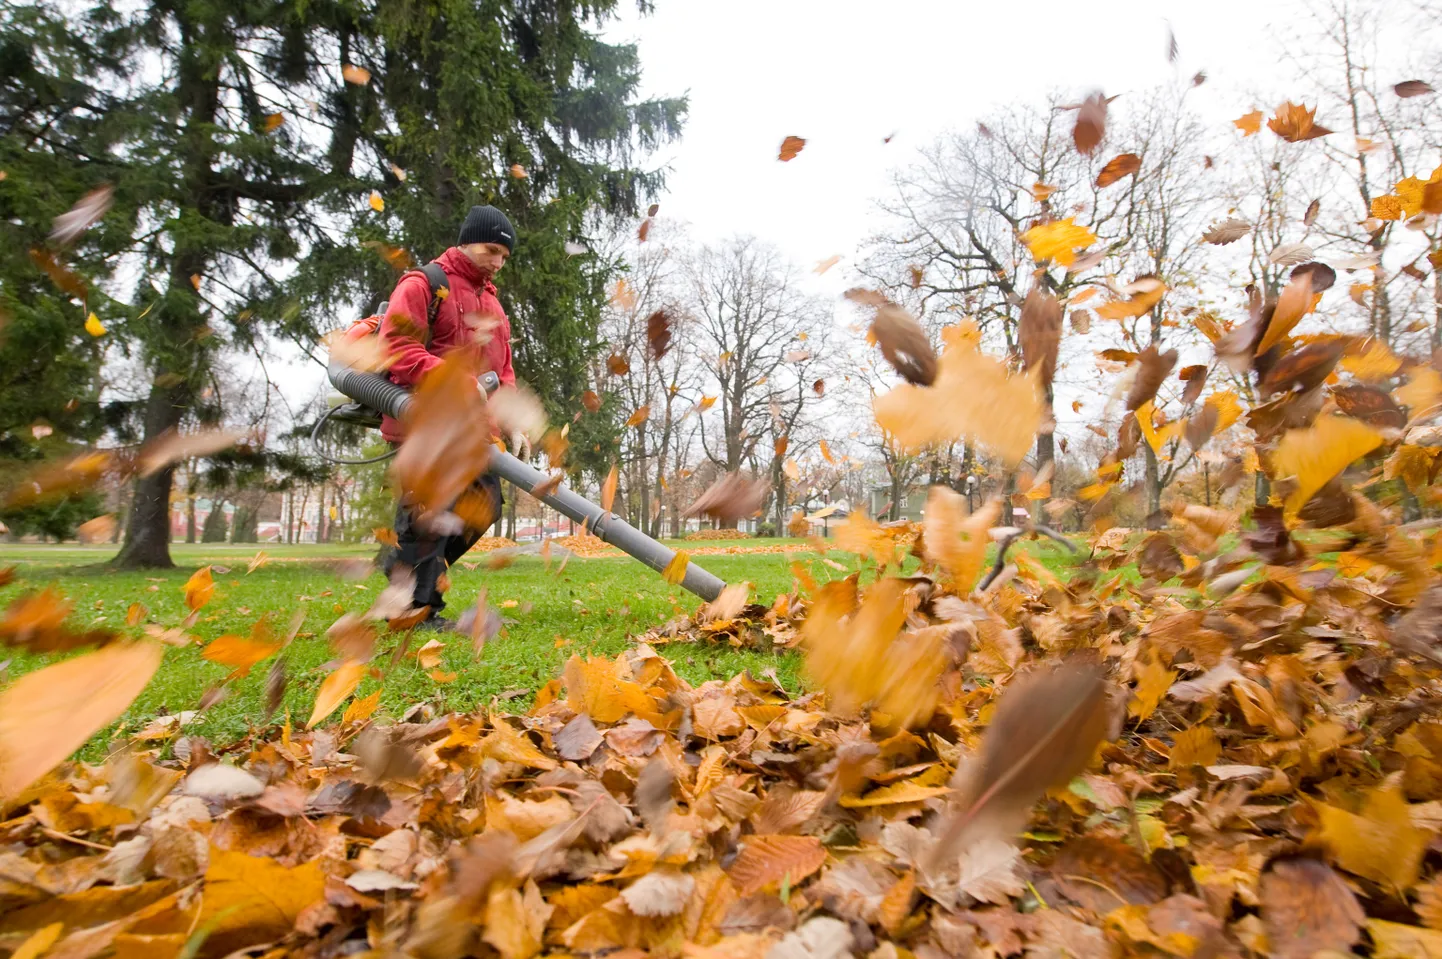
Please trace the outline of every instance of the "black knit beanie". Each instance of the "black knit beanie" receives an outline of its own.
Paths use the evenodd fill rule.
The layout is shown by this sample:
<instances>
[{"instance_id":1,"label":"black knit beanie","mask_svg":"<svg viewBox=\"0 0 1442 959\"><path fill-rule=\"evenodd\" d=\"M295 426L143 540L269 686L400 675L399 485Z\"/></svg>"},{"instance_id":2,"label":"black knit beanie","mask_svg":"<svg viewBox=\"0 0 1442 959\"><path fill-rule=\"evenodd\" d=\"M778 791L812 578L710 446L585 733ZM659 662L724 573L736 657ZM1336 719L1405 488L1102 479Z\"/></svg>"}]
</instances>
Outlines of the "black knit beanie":
<instances>
[{"instance_id":1,"label":"black knit beanie","mask_svg":"<svg viewBox=\"0 0 1442 959\"><path fill-rule=\"evenodd\" d=\"M489 205L479 205L471 207L460 228L457 246L464 246L477 243L496 243L504 246L509 250L514 251L515 232L508 218L498 209Z\"/></svg>"}]
</instances>

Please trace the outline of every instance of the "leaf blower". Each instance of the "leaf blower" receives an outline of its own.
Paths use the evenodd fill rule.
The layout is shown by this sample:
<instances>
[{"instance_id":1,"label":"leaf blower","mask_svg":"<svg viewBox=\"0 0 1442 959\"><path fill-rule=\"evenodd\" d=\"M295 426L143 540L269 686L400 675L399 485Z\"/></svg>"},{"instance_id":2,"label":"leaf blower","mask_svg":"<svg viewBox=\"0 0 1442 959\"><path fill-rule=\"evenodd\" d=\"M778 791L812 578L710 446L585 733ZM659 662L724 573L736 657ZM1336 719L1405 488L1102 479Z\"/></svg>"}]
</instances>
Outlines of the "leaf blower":
<instances>
[{"instance_id":1,"label":"leaf blower","mask_svg":"<svg viewBox=\"0 0 1442 959\"><path fill-rule=\"evenodd\" d=\"M402 420L412 399L408 390L375 373L352 369L333 360L328 367L328 377L334 388L354 402L333 406L317 422L310 437L315 442L326 421L334 420L379 429L382 413ZM665 570L677 554L615 515L592 503L561 484L537 497L542 502L586 528L597 537L658 572ZM546 489L552 478L542 471L495 446L489 456L487 472L534 496L537 488ZM686 567L681 586L704 600L714 601L726 585L720 578L691 562ZM480 382L488 395L500 386L495 372L486 372ZM377 462L394 456L394 451L372 459L335 462L358 463Z\"/></svg>"}]
</instances>

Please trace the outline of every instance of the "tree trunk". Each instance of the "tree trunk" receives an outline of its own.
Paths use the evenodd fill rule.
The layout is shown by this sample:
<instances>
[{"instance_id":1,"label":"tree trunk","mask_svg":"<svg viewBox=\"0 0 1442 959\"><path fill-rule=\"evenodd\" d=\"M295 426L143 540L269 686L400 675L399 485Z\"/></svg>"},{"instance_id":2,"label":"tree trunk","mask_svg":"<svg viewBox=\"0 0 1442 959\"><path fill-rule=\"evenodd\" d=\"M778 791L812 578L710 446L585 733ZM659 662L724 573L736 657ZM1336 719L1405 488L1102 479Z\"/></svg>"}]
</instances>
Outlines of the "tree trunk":
<instances>
[{"instance_id":1,"label":"tree trunk","mask_svg":"<svg viewBox=\"0 0 1442 959\"><path fill-rule=\"evenodd\" d=\"M1015 526L1014 517L1013 496L1016 490L1016 477L1014 471L1008 470L1005 475L1002 488L1002 503L1001 526Z\"/></svg>"},{"instance_id":2,"label":"tree trunk","mask_svg":"<svg viewBox=\"0 0 1442 959\"><path fill-rule=\"evenodd\" d=\"M1254 505L1259 507L1267 505L1270 497L1270 484L1266 475L1259 469L1255 475L1254 488Z\"/></svg>"},{"instance_id":3,"label":"tree trunk","mask_svg":"<svg viewBox=\"0 0 1442 959\"><path fill-rule=\"evenodd\" d=\"M775 508L777 535L782 536L790 536L789 526L786 515L788 507L786 476L783 469L776 469L773 473L773 495L775 502Z\"/></svg>"},{"instance_id":4,"label":"tree trunk","mask_svg":"<svg viewBox=\"0 0 1442 959\"><path fill-rule=\"evenodd\" d=\"M169 550L170 538L169 498L172 487L174 464L168 465L136 481L126 529L126 541L110 565L123 569L170 568L174 566ZM147 402L144 437L151 439L179 426L183 412L181 397L176 389L153 385Z\"/></svg>"},{"instance_id":5,"label":"tree trunk","mask_svg":"<svg viewBox=\"0 0 1442 959\"><path fill-rule=\"evenodd\" d=\"M517 499L519 492L515 485L510 485L508 501L506 508L506 537L513 540L516 536L517 510Z\"/></svg>"},{"instance_id":6,"label":"tree trunk","mask_svg":"<svg viewBox=\"0 0 1442 959\"><path fill-rule=\"evenodd\" d=\"M1160 528L1160 513L1161 507L1160 500L1162 488L1158 459L1156 454L1149 444L1143 444L1143 449L1145 460L1145 482L1148 513L1145 526L1150 529Z\"/></svg>"},{"instance_id":7,"label":"tree trunk","mask_svg":"<svg viewBox=\"0 0 1442 959\"><path fill-rule=\"evenodd\" d=\"M196 531L195 504L196 498L193 492L187 493L186 518L186 537L185 542L188 544L194 544L196 540Z\"/></svg>"}]
</instances>

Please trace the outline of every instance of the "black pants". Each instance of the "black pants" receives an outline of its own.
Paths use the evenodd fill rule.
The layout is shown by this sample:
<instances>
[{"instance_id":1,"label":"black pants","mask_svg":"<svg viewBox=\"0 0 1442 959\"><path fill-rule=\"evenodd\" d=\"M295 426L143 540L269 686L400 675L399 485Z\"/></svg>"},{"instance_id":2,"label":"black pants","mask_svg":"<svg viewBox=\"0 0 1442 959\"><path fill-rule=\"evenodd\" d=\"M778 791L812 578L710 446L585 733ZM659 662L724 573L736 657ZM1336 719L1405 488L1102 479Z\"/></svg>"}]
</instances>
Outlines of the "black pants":
<instances>
[{"instance_id":1,"label":"black pants","mask_svg":"<svg viewBox=\"0 0 1442 959\"><path fill-rule=\"evenodd\" d=\"M444 597L437 587L440 576L473 546L486 530L466 526L461 532L451 535L439 535L417 527L415 510L402 501L397 507L394 529L398 547L388 551L382 567L388 576L396 565L408 566L414 571L416 578L413 606L429 606L434 613L445 607ZM483 474L470 487L489 499L496 522L500 521L503 502L499 478Z\"/></svg>"}]
</instances>

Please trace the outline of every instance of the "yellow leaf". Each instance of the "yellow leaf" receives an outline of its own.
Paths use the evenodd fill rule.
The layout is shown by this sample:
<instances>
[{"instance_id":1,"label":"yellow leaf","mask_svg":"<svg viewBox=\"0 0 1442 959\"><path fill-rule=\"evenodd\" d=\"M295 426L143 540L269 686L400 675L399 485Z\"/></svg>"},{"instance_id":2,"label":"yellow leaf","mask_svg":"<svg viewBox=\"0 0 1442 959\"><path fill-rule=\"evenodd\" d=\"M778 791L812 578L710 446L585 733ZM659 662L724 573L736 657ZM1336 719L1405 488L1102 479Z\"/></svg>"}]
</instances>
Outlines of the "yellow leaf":
<instances>
[{"instance_id":1,"label":"yellow leaf","mask_svg":"<svg viewBox=\"0 0 1442 959\"><path fill-rule=\"evenodd\" d=\"M1374 789L1368 794L1360 815L1323 803L1315 803L1320 823L1320 838L1332 852L1337 864L1346 871L1388 886L1398 893L1404 892L1416 882L1422 857L1428 843L1428 833L1412 824L1408 805L1396 787Z\"/></svg>"},{"instance_id":2,"label":"yellow leaf","mask_svg":"<svg viewBox=\"0 0 1442 959\"><path fill-rule=\"evenodd\" d=\"M1259 132L1264 113L1258 109L1233 121L1234 126L1243 131L1244 136L1250 136Z\"/></svg>"},{"instance_id":3,"label":"yellow leaf","mask_svg":"<svg viewBox=\"0 0 1442 959\"><path fill-rule=\"evenodd\" d=\"M1430 929L1377 919L1367 919L1367 930L1374 944L1373 959L1442 959L1442 932Z\"/></svg>"},{"instance_id":4,"label":"yellow leaf","mask_svg":"<svg viewBox=\"0 0 1442 959\"><path fill-rule=\"evenodd\" d=\"M342 723L346 724L363 722L369 718L378 708L381 692L378 688L376 691L365 697L353 700L347 707L343 714Z\"/></svg>"},{"instance_id":5,"label":"yellow leaf","mask_svg":"<svg viewBox=\"0 0 1442 959\"><path fill-rule=\"evenodd\" d=\"M1394 395L1398 402L1407 407L1411 416L1415 418L1424 413L1432 411L1442 402L1442 375L1429 366L1414 366L1408 370L1408 382L1394 390Z\"/></svg>"},{"instance_id":6,"label":"yellow leaf","mask_svg":"<svg viewBox=\"0 0 1442 959\"><path fill-rule=\"evenodd\" d=\"M1422 211L1426 184L1415 176L1410 176L1397 183L1394 190L1396 196L1402 208L1402 217L1409 218L1415 216Z\"/></svg>"},{"instance_id":7,"label":"yellow leaf","mask_svg":"<svg viewBox=\"0 0 1442 959\"><path fill-rule=\"evenodd\" d=\"M198 610L211 600L214 592L214 584L210 566L205 566L195 572L187 581L183 588L187 606L193 611Z\"/></svg>"},{"instance_id":8,"label":"yellow leaf","mask_svg":"<svg viewBox=\"0 0 1442 959\"><path fill-rule=\"evenodd\" d=\"M1398 447L1384 463L1384 479L1391 480L1400 478L1411 491L1419 495L1429 484L1432 471L1432 455L1427 449L1411 444L1406 444Z\"/></svg>"},{"instance_id":9,"label":"yellow leaf","mask_svg":"<svg viewBox=\"0 0 1442 959\"><path fill-rule=\"evenodd\" d=\"M265 116L263 123L264 132L268 134L273 132L282 126L285 122L285 116L281 113L274 113Z\"/></svg>"},{"instance_id":10,"label":"yellow leaf","mask_svg":"<svg viewBox=\"0 0 1442 959\"><path fill-rule=\"evenodd\" d=\"M793 482L799 482L801 476L799 467L794 458L788 456L783 464L783 472L785 476Z\"/></svg>"},{"instance_id":11,"label":"yellow leaf","mask_svg":"<svg viewBox=\"0 0 1442 959\"><path fill-rule=\"evenodd\" d=\"M1021 238L1027 245L1036 261L1054 260L1058 265L1069 266L1075 261L1075 250L1089 246L1098 239L1088 228L1076 225L1071 217L1033 227L1022 234Z\"/></svg>"},{"instance_id":12,"label":"yellow leaf","mask_svg":"<svg viewBox=\"0 0 1442 959\"><path fill-rule=\"evenodd\" d=\"M84 744L90 736L119 717L147 685L162 660L163 647L156 643L144 642L128 644L117 643L25 674L0 693L0 799L12 799Z\"/></svg>"},{"instance_id":13,"label":"yellow leaf","mask_svg":"<svg viewBox=\"0 0 1442 959\"><path fill-rule=\"evenodd\" d=\"M20 944L9 959L37 959L57 941L65 927L63 922L55 922L36 930Z\"/></svg>"},{"instance_id":14,"label":"yellow leaf","mask_svg":"<svg viewBox=\"0 0 1442 959\"><path fill-rule=\"evenodd\" d=\"M1221 744L1215 732L1210 726L1202 725L1182 730L1175 735L1168 761L1169 768L1174 770L1187 768L1193 765L1214 765L1221 756Z\"/></svg>"},{"instance_id":15,"label":"yellow leaf","mask_svg":"<svg viewBox=\"0 0 1442 959\"><path fill-rule=\"evenodd\" d=\"M1042 402L1036 370L1013 377L1001 360L981 353L959 335L954 337L939 359L937 376L931 387L904 383L872 401L876 422L904 448L914 448L968 438L992 448L1009 466L1018 463L1030 450L1042 416Z\"/></svg>"},{"instance_id":16,"label":"yellow leaf","mask_svg":"<svg viewBox=\"0 0 1442 959\"><path fill-rule=\"evenodd\" d=\"M983 564L989 540L988 531L1000 515L1001 505L998 500L990 500L974 513L967 515L967 497L946 486L936 485L930 488L923 515L923 542L925 558L939 564L947 571L958 594L964 596L971 592Z\"/></svg>"},{"instance_id":17,"label":"yellow leaf","mask_svg":"<svg viewBox=\"0 0 1442 959\"><path fill-rule=\"evenodd\" d=\"M1359 353L1349 353L1343 356L1341 361L1338 365L1358 379L1370 383L1377 383L1389 378L1402 367L1402 361L1395 357L1381 340L1373 338L1366 341L1368 346Z\"/></svg>"},{"instance_id":18,"label":"yellow leaf","mask_svg":"<svg viewBox=\"0 0 1442 959\"><path fill-rule=\"evenodd\" d=\"M1144 720L1150 717L1171 685L1176 675L1175 671L1162 665L1159 655L1153 648L1144 659L1138 659L1133 666L1133 676L1138 681L1128 704L1128 714L1140 720Z\"/></svg>"},{"instance_id":19,"label":"yellow leaf","mask_svg":"<svg viewBox=\"0 0 1442 959\"><path fill-rule=\"evenodd\" d=\"M371 208L377 212L383 212L385 208L385 201L378 191L372 190L369 196L368 202Z\"/></svg>"},{"instance_id":20,"label":"yellow leaf","mask_svg":"<svg viewBox=\"0 0 1442 959\"><path fill-rule=\"evenodd\" d=\"M822 456L828 463L835 463L836 461L826 441L823 439L819 441L819 449Z\"/></svg>"},{"instance_id":21,"label":"yellow leaf","mask_svg":"<svg viewBox=\"0 0 1442 959\"><path fill-rule=\"evenodd\" d=\"M102 336L107 332L106 328L99 319L96 313L92 311L88 315L84 327L87 333L93 337L98 337Z\"/></svg>"},{"instance_id":22,"label":"yellow leaf","mask_svg":"<svg viewBox=\"0 0 1442 959\"><path fill-rule=\"evenodd\" d=\"M543 910L538 891L533 896L538 902L529 909L520 890L496 884L491 890L486 906L483 939L500 953L502 959L531 959L539 953L542 945L541 938L549 910ZM536 887L532 883L527 890L528 894Z\"/></svg>"},{"instance_id":23,"label":"yellow leaf","mask_svg":"<svg viewBox=\"0 0 1442 959\"><path fill-rule=\"evenodd\" d=\"M1403 214L1403 205L1400 197L1389 195L1382 195L1372 199L1369 212L1371 217L1381 220L1400 220Z\"/></svg>"},{"instance_id":24,"label":"yellow leaf","mask_svg":"<svg viewBox=\"0 0 1442 959\"><path fill-rule=\"evenodd\" d=\"M743 898L760 891L768 885L786 880L793 887L822 867L827 857L826 849L817 838L809 836L766 835L749 837L728 871Z\"/></svg>"},{"instance_id":25,"label":"yellow leaf","mask_svg":"<svg viewBox=\"0 0 1442 959\"><path fill-rule=\"evenodd\" d=\"M211 845L196 927L211 926L205 953L222 954L283 937L292 932L297 918L304 909L320 901L324 894L325 878L319 858L290 869L268 856L253 856Z\"/></svg>"},{"instance_id":26,"label":"yellow leaf","mask_svg":"<svg viewBox=\"0 0 1442 959\"><path fill-rule=\"evenodd\" d=\"M518 732L502 718L492 714L490 719L492 730L480 743L478 748L482 757L489 757L502 762L516 762L536 769L548 770L556 768L559 763L544 754L525 736Z\"/></svg>"},{"instance_id":27,"label":"yellow leaf","mask_svg":"<svg viewBox=\"0 0 1442 959\"><path fill-rule=\"evenodd\" d=\"M677 550L662 572L664 580L673 585L679 585L684 579L689 561L689 554L684 550Z\"/></svg>"},{"instance_id":28,"label":"yellow leaf","mask_svg":"<svg viewBox=\"0 0 1442 959\"><path fill-rule=\"evenodd\" d=\"M1295 478L1297 488L1286 498L1287 513L1295 514L1314 494L1355 460L1379 446L1384 439L1377 431L1358 420L1347 417L1327 415L1319 418L1311 428L1288 430L1279 443L1272 460L1277 478Z\"/></svg>"},{"instance_id":29,"label":"yellow leaf","mask_svg":"<svg viewBox=\"0 0 1442 959\"><path fill-rule=\"evenodd\" d=\"M1213 407L1217 412L1217 420L1212 434L1219 434L1231 426L1240 417L1242 410L1235 391L1219 391L1211 395L1206 402L1207 406Z\"/></svg>"},{"instance_id":30,"label":"yellow leaf","mask_svg":"<svg viewBox=\"0 0 1442 959\"><path fill-rule=\"evenodd\" d=\"M568 704L573 711L587 713L595 723L615 723L632 713L649 715L655 712L655 703L637 683L617 677L615 664L603 658L592 658L585 661L574 655L565 665L564 675Z\"/></svg>"},{"instance_id":31,"label":"yellow leaf","mask_svg":"<svg viewBox=\"0 0 1442 959\"><path fill-rule=\"evenodd\" d=\"M355 660L348 660L328 675L320 686L311 716L307 724L307 728L313 728L337 708L342 701L352 694L365 674L365 663Z\"/></svg>"},{"instance_id":32,"label":"yellow leaf","mask_svg":"<svg viewBox=\"0 0 1442 959\"><path fill-rule=\"evenodd\" d=\"M863 808L917 802L951 793L948 783L950 774L944 766L934 765L919 775L912 778L877 788L862 796L843 796L839 801L840 805L847 808Z\"/></svg>"}]
</instances>

